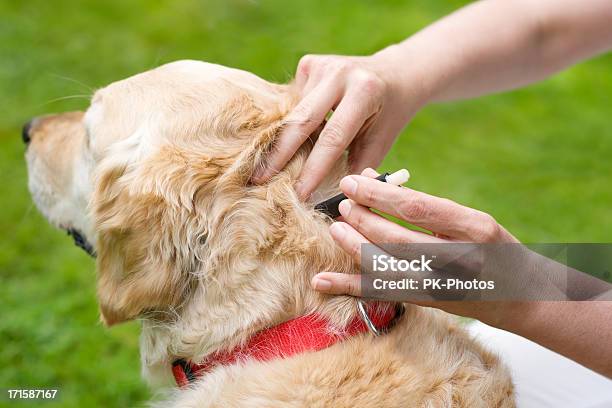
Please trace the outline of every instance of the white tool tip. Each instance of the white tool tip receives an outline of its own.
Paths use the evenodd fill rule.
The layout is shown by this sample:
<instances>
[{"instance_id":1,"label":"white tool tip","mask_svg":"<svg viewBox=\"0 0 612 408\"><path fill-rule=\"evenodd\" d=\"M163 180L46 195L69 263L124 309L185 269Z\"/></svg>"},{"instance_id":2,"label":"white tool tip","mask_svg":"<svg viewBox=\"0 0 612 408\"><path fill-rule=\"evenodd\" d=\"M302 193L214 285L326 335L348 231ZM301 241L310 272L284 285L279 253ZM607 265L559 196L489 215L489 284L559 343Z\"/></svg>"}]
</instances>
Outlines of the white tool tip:
<instances>
[{"instance_id":1,"label":"white tool tip","mask_svg":"<svg viewBox=\"0 0 612 408\"><path fill-rule=\"evenodd\" d=\"M395 172L387 176L386 179L387 183L398 186L408 181L410 177L410 174L407 169L402 169L400 170Z\"/></svg>"}]
</instances>

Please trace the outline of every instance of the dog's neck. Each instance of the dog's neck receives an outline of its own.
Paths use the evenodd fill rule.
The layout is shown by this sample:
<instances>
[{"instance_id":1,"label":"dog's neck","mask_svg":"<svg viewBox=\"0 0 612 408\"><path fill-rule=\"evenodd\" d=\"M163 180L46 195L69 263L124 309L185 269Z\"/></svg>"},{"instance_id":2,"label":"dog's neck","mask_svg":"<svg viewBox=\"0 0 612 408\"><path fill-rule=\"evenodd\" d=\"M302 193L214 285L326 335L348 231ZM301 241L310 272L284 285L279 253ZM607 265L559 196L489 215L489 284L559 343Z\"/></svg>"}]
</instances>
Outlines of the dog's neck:
<instances>
[{"instance_id":1,"label":"dog's neck","mask_svg":"<svg viewBox=\"0 0 612 408\"><path fill-rule=\"evenodd\" d=\"M290 170L267 186L252 190L252 198L247 207L251 212L235 218L233 222L238 230L222 229L224 242L218 242L211 250L211 260L190 298L182 309L176 322L166 325L144 319L141 343L141 354L146 378L158 376L150 371L167 372L172 360L179 357L197 362L215 351L228 350L245 341L258 331L278 324L293 318L314 312L321 314L338 327L345 327L355 316L355 301L347 297L329 297L318 294L310 288L310 280L316 273L327 270L350 272L354 266L350 257L335 245L328 232L328 222L323 215L313 212L311 205L299 203L292 186L298 172ZM316 196L328 197L337 192L338 177L325 182ZM342 162L332 174L343 175Z\"/></svg>"}]
</instances>

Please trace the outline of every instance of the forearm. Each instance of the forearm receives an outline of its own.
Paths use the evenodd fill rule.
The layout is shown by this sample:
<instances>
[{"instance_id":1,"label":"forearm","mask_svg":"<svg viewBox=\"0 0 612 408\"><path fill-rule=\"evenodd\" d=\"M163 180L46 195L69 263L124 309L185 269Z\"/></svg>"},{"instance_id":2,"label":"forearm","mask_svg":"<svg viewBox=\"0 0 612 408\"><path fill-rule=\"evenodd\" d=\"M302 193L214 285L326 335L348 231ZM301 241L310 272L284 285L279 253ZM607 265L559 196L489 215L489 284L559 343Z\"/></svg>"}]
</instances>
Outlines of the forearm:
<instances>
[{"instance_id":1,"label":"forearm","mask_svg":"<svg viewBox=\"0 0 612 408\"><path fill-rule=\"evenodd\" d=\"M395 73L396 85L411 88L418 87L428 101L437 101L467 98L522 86L544 78L555 72L580 60L612 48L612 2L605 0L576 1L572 0L482 0L466 7L438 21L399 44L386 48L373 56L384 64L391 64Z\"/></svg>"},{"instance_id":2,"label":"forearm","mask_svg":"<svg viewBox=\"0 0 612 408\"><path fill-rule=\"evenodd\" d=\"M525 313L520 314L510 311L512 317L500 322L499 327L529 339L612 379L612 301L589 301L587 302L534 302L528 305L517 305Z\"/></svg>"}]
</instances>

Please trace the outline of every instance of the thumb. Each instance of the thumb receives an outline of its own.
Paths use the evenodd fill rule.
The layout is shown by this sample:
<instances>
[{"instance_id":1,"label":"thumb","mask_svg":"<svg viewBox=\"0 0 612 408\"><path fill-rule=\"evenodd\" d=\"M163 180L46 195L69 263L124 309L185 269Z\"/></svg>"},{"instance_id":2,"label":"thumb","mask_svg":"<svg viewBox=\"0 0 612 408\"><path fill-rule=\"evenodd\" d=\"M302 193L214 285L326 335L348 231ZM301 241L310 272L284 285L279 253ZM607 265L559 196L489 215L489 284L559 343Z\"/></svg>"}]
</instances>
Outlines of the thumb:
<instances>
[{"instance_id":1,"label":"thumb","mask_svg":"<svg viewBox=\"0 0 612 408\"><path fill-rule=\"evenodd\" d=\"M359 297L361 296L361 275L355 274L347 274L331 272L321 272L313 277L311 281L311 286L317 291L328 294L343 295L347 295Z\"/></svg>"}]
</instances>

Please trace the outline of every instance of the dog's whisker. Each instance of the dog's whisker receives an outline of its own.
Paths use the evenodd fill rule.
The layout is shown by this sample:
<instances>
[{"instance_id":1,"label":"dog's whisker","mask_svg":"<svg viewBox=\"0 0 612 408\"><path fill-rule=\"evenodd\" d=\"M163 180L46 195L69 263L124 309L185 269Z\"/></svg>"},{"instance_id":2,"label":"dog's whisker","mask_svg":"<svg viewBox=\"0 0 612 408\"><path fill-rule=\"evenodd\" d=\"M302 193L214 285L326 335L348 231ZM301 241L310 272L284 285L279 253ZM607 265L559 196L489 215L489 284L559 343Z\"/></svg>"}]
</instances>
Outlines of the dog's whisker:
<instances>
[{"instance_id":1,"label":"dog's whisker","mask_svg":"<svg viewBox=\"0 0 612 408\"><path fill-rule=\"evenodd\" d=\"M17 225L17 228L19 228L24 224L26 220L29 216L31 212L34 207L34 203L32 201L26 210L20 221Z\"/></svg>"},{"instance_id":2,"label":"dog's whisker","mask_svg":"<svg viewBox=\"0 0 612 408\"><path fill-rule=\"evenodd\" d=\"M61 75L54 73L49 74L53 76L55 76L54 77L68 81L82 86L92 93L95 91L95 88L85 83L74 78L69 77Z\"/></svg>"},{"instance_id":3,"label":"dog's whisker","mask_svg":"<svg viewBox=\"0 0 612 408\"><path fill-rule=\"evenodd\" d=\"M69 99L80 99L78 98L90 100L91 96L92 95L86 94L74 94L76 95L71 95L60 97L53 99L52 99L37 106L37 108L56 102Z\"/></svg>"}]
</instances>

